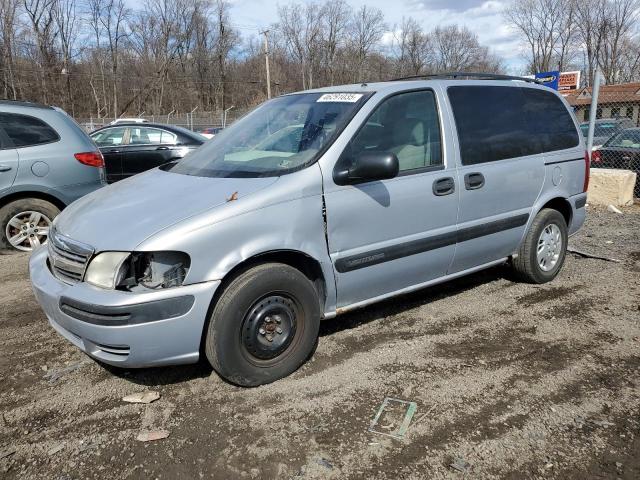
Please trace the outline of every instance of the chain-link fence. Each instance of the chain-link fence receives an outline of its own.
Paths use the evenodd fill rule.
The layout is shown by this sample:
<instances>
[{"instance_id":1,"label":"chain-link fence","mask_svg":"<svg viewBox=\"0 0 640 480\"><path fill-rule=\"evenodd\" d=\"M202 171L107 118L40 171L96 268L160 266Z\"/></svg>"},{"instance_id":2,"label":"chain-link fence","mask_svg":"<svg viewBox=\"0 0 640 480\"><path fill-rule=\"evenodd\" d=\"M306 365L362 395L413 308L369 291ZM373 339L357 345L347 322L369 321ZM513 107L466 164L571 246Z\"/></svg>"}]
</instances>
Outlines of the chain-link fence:
<instances>
[{"instance_id":1,"label":"chain-link fence","mask_svg":"<svg viewBox=\"0 0 640 480\"><path fill-rule=\"evenodd\" d=\"M587 87L565 97L574 108L577 118L581 123L582 132L587 140L590 118L594 118L591 164L591 168L608 168L629 170L636 173L638 177L634 190L634 197L640 197L640 83L628 83L609 85L600 85L598 81L593 83L599 87Z\"/></svg>"},{"instance_id":2,"label":"chain-link fence","mask_svg":"<svg viewBox=\"0 0 640 480\"><path fill-rule=\"evenodd\" d=\"M246 113L246 110L242 110L231 108L226 111L210 112L195 112L178 113L172 112L160 115L147 115L143 112L142 114L137 116L123 115L120 120L143 119L149 122L153 123L177 125L198 132L207 132L213 129L219 129L224 128L232 123ZM101 127L114 123L114 118L80 117L75 120L89 132Z\"/></svg>"}]
</instances>

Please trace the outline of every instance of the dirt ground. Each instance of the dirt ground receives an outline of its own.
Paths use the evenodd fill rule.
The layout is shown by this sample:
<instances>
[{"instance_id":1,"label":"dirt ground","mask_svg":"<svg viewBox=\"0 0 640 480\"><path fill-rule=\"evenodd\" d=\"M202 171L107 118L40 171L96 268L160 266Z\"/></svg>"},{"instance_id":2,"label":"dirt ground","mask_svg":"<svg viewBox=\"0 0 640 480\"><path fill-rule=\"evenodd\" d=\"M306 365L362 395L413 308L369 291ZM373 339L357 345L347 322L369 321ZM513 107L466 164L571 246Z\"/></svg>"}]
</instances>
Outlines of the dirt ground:
<instances>
[{"instance_id":1,"label":"dirt ground","mask_svg":"<svg viewBox=\"0 0 640 480\"><path fill-rule=\"evenodd\" d=\"M386 302L324 322L316 356L291 377L261 388L241 389L221 381L205 364L172 368L119 371L98 366L52 331L33 297L27 275L27 254L0 255L0 477L56 479L95 478L246 478L370 478L393 479L477 478L640 479L640 206L632 207L619 214L590 209L587 224L569 243L574 248L619 259L619 263L568 255L564 269L554 282L540 286L515 283L504 266ZM367 431L385 396L416 402L418 408L403 439L397 439ZM148 405L124 403L121 399L127 394L152 390L161 393L161 399ZM171 433L166 439L143 443L135 439L139 432L164 428Z\"/></svg>"}]
</instances>

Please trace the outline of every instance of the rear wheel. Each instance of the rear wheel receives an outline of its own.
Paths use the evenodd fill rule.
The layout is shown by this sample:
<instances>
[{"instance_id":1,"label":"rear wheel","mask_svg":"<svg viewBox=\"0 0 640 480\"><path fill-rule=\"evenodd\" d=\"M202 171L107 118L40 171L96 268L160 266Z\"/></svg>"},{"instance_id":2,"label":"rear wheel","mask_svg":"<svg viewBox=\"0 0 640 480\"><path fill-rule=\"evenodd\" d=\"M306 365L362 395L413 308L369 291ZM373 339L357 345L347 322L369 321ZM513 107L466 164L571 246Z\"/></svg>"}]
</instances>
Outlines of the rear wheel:
<instances>
[{"instance_id":1,"label":"rear wheel","mask_svg":"<svg viewBox=\"0 0 640 480\"><path fill-rule=\"evenodd\" d=\"M23 251L31 251L47 241L52 220L61 212L56 206L44 200L30 198L12 201L0 209L0 247Z\"/></svg>"},{"instance_id":2,"label":"rear wheel","mask_svg":"<svg viewBox=\"0 0 640 480\"><path fill-rule=\"evenodd\" d=\"M255 386L272 382L293 373L312 353L317 342L320 319L319 301L315 287L306 276L294 268L283 264L269 263L254 267L241 274L227 286L214 307L206 334L205 345L206 356L217 373L230 382L242 386Z\"/></svg>"},{"instance_id":3,"label":"rear wheel","mask_svg":"<svg viewBox=\"0 0 640 480\"><path fill-rule=\"evenodd\" d=\"M559 272L565 260L568 237L566 221L561 213L553 209L542 209L534 219L524 240L519 249L517 257L513 261L513 268L520 279L532 283L545 283L554 279Z\"/></svg>"}]
</instances>

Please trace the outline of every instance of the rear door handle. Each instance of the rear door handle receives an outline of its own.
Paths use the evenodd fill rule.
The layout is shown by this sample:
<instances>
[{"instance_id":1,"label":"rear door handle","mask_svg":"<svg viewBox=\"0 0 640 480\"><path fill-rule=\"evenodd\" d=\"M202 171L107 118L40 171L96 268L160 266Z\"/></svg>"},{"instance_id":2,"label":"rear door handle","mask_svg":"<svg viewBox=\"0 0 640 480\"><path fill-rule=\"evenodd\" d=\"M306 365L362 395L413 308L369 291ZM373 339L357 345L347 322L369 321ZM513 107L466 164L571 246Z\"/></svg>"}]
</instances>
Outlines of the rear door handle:
<instances>
[{"instance_id":1,"label":"rear door handle","mask_svg":"<svg viewBox=\"0 0 640 480\"><path fill-rule=\"evenodd\" d=\"M108 150L107 153L120 153L120 150L116 149L111 149L113 150Z\"/></svg>"},{"instance_id":2,"label":"rear door handle","mask_svg":"<svg viewBox=\"0 0 640 480\"><path fill-rule=\"evenodd\" d=\"M479 189L483 187L485 183L485 178L480 172L476 172L466 174L464 178L465 182L465 188L468 190L472 190Z\"/></svg>"},{"instance_id":3,"label":"rear door handle","mask_svg":"<svg viewBox=\"0 0 640 480\"><path fill-rule=\"evenodd\" d=\"M169 150L169 147L165 146L160 146L155 150Z\"/></svg>"},{"instance_id":4,"label":"rear door handle","mask_svg":"<svg viewBox=\"0 0 640 480\"><path fill-rule=\"evenodd\" d=\"M434 195L439 196L443 196L448 195L454 193L455 189L455 183L453 177L445 177L436 180L433 184L433 191Z\"/></svg>"},{"instance_id":5,"label":"rear door handle","mask_svg":"<svg viewBox=\"0 0 640 480\"><path fill-rule=\"evenodd\" d=\"M12 168L12 167L7 165L0 165L0 172L7 172L13 169Z\"/></svg>"}]
</instances>

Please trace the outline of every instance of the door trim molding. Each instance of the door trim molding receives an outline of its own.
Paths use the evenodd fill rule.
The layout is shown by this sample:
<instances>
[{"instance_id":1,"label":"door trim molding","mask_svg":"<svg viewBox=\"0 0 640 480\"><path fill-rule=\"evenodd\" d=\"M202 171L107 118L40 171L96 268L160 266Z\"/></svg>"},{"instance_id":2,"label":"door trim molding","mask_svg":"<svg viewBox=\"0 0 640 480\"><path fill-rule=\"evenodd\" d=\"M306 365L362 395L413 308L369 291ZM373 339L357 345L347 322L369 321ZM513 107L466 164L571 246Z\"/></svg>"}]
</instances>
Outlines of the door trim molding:
<instances>
[{"instance_id":1,"label":"door trim molding","mask_svg":"<svg viewBox=\"0 0 640 480\"><path fill-rule=\"evenodd\" d=\"M335 261L335 268L340 273L345 273L413 255L471 240L484 236L523 226L527 224L530 215L527 213L464 228L451 232L410 241L340 258Z\"/></svg>"},{"instance_id":2,"label":"door trim molding","mask_svg":"<svg viewBox=\"0 0 640 480\"><path fill-rule=\"evenodd\" d=\"M554 165L558 164L571 162L578 161L584 161L584 157L579 157L581 158L575 158L562 160L547 162L546 161L545 165Z\"/></svg>"}]
</instances>

